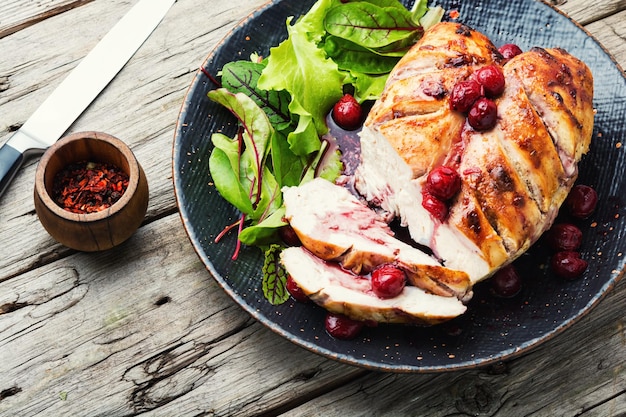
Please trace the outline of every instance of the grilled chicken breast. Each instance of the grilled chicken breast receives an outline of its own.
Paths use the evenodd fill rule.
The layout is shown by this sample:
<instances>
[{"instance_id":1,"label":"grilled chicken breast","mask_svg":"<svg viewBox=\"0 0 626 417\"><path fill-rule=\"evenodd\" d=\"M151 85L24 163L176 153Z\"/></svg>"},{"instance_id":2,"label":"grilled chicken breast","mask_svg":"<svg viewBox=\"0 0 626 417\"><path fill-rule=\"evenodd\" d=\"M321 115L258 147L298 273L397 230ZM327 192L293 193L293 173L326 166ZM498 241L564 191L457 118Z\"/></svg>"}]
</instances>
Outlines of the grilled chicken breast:
<instances>
[{"instance_id":1,"label":"grilled chicken breast","mask_svg":"<svg viewBox=\"0 0 626 417\"><path fill-rule=\"evenodd\" d=\"M361 135L361 162L355 173L356 188L368 201L386 211L389 217L399 217L415 241L430 248L446 267L467 272L472 283L485 278L526 251L551 224L577 176L577 163L589 147L593 125L593 79L588 66L563 50L534 48L506 62L494 55L495 47L478 32L456 23L440 23L428 31L392 72L384 93L366 120ZM450 87L460 80L469 78L480 66L491 63L502 64L506 89L496 100L498 118L495 127L486 131L475 131L464 119L464 114L450 110ZM422 193L427 173L437 165L447 165L457 170L462 180L461 191L451 204L449 217L441 223L422 206ZM411 59L430 62L431 76L439 79L444 88L442 94L429 100L425 108L435 112L395 110L420 105L412 97L424 97L424 83L406 81L403 77L416 65ZM417 123L428 123L430 118L438 118L437 124L447 126L426 134L408 134ZM457 58L447 61L438 58L447 53ZM402 94L394 93L398 82L403 83ZM415 163L416 155L423 155L422 163ZM416 154L407 149L413 142Z\"/></svg>"},{"instance_id":2,"label":"grilled chicken breast","mask_svg":"<svg viewBox=\"0 0 626 417\"><path fill-rule=\"evenodd\" d=\"M394 322L419 321L435 323L464 312L456 303L470 298L473 284L488 277L526 251L552 223L577 177L577 164L589 147L593 125L593 79L588 66L563 50L535 48L506 61L484 35L461 24L439 23L426 32L422 38L400 61L391 73L382 96L374 105L361 130L361 160L354 174L354 183L359 199L343 187L319 179L283 191L287 218L307 250L286 250L283 262L288 272L313 300L332 311L346 313L352 317ZM494 127L480 132L469 125L464 114L450 109L450 93L455 84L470 78L478 69L491 64L500 65L505 79L505 90L495 100L498 116ZM427 174L442 164L457 171L461 180L460 191L449 202L449 214L442 220L433 216L422 204ZM395 300L379 300L370 293L364 274L383 263L393 263L406 271L411 285ZM407 228L415 245L410 245L395 238L386 223L395 218ZM442 303L445 313L411 305L410 296L420 303Z\"/></svg>"}]
</instances>

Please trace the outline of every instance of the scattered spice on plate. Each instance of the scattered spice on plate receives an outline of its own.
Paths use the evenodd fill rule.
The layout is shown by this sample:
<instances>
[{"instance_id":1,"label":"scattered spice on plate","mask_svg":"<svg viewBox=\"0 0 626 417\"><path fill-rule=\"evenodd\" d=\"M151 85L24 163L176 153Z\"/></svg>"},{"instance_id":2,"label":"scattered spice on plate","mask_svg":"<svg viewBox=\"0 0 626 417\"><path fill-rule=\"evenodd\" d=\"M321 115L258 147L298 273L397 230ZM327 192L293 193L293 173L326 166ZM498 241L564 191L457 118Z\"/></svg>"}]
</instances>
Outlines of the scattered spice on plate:
<instances>
[{"instance_id":1,"label":"scattered spice on plate","mask_svg":"<svg viewBox=\"0 0 626 417\"><path fill-rule=\"evenodd\" d=\"M69 165L56 174L53 181L52 198L59 206L68 211L81 214L97 212L108 208L121 198L128 186L128 176L124 171L112 164L96 162L80 161Z\"/></svg>"}]
</instances>

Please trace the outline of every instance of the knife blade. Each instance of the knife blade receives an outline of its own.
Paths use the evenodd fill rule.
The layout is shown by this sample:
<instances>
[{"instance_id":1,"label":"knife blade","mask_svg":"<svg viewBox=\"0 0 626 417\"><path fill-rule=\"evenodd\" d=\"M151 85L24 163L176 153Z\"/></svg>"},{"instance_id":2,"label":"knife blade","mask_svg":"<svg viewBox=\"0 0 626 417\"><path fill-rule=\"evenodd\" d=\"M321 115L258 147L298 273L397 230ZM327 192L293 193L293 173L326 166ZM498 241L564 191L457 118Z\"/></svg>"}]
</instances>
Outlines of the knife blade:
<instances>
[{"instance_id":1,"label":"knife blade","mask_svg":"<svg viewBox=\"0 0 626 417\"><path fill-rule=\"evenodd\" d=\"M150 35L176 0L141 0L130 9L80 62L50 95L0 149L0 195L1 197L27 157L41 152L56 142L116 75Z\"/></svg>"}]
</instances>

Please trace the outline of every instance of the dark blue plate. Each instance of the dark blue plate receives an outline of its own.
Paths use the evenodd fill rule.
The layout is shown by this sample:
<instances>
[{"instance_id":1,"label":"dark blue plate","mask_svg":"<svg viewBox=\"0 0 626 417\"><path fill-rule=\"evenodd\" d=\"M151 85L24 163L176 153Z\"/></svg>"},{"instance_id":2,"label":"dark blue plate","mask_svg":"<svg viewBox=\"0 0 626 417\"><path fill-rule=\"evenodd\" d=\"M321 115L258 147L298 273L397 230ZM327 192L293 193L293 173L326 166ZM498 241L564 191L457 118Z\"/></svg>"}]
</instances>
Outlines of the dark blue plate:
<instances>
[{"instance_id":1,"label":"dark blue plate","mask_svg":"<svg viewBox=\"0 0 626 417\"><path fill-rule=\"evenodd\" d=\"M580 27L547 4L533 0L439 1L446 10L458 9L461 21L488 35L496 45L513 42L525 50L533 46L564 48L587 63L594 73L596 117L592 148L580 166L579 182L592 186L599 192L600 204L592 218L578 223L585 235L581 255L591 263L583 278L569 282L555 278L546 267L549 256L541 241L515 263L525 278L523 292L511 299L498 299L490 294L488 282L480 283L465 315L445 324L428 328L383 325L367 329L354 341L338 341L326 334L323 323L325 311L318 307L289 301L280 306L272 306L265 300L261 288L262 252L255 248L244 248L236 262L231 259L237 237L233 232L218 244L213 241L225 226L236 221L239 214L214 190L208 170L208 160L212 147L209 136L216 131L234 134L234 121L227 112L207 99L207 92L216 87L202 71L198 71L185 98L177 124L173 149L173 169L175 192L184 226L196 251L212 276L233 299L256 319L280 335L309 350L340 361L373 369L402 372L431 372L476 367L508 359L527 351L566 329L594 307L623 274L626 249L624 204L626 155L619 142L626 137L626 82L623 72L601 46ZM247 59L253 52L264 56L286 36L285 22L288 16L300 16L312 6L313 0L286 0L270 3L241 22L209 55L203 66L204 71L214 75L229 61Z\"/></svg>"}]
</instances>

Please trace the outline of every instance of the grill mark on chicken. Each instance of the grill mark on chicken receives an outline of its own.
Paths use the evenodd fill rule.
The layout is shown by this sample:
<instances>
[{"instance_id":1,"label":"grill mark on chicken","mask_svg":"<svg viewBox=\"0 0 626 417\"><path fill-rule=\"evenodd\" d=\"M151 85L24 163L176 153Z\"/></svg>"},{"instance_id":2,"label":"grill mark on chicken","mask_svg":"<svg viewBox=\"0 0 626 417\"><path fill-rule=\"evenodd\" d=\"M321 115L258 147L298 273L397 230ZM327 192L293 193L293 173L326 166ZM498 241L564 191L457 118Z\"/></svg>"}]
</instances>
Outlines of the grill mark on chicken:
<instances>
[{"instance_id":1,"label":"grill mark on chicken","mask_svg":"<svg viewBox=\"0 0 626 417\"><path fill-rule=\"evenodd\" d=\"M513 66L519 78L530 101L539 115L546 129L550 134L557 148L565 173L571 177L576 177L576 162L588 149L593 123L592 101L593 87L593 78L587 66L560 48L551 49L533 48L529 51L510 60L505 67ZM571 141L566 138L572 135L578 135L579 141Z\"/></svg>"}]
</instances>

